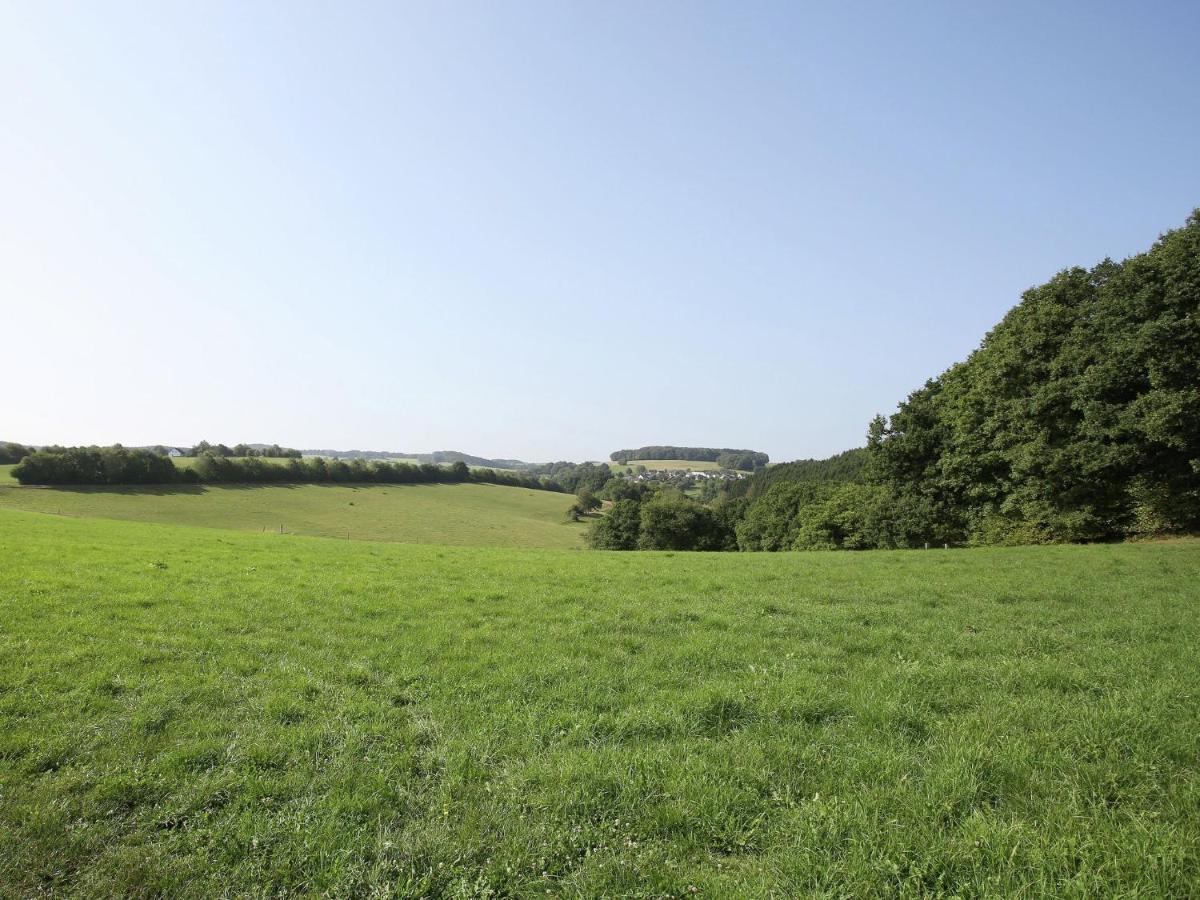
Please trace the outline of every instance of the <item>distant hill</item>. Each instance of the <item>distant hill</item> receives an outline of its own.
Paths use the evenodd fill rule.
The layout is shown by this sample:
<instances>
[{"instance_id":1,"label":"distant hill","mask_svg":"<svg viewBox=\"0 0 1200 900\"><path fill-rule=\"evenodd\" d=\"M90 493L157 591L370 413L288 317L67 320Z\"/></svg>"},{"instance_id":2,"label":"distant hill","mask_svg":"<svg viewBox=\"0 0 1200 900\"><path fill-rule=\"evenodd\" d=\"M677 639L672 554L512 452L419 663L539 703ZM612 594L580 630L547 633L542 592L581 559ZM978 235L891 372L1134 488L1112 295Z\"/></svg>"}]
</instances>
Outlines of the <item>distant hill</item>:
<instances>
[{"instance_id":1,"label":"distant hill","mask_svg":"<svg viewBox=\"0 0 1200 900\"><path fill-rule=\"evenodd\" d=\"M441 450L430 453L419 453L400 451L378 451L315 449L304 449L301 453L305 456L318 456L327 458L375 460L402 459L412 459L422 463L441 464L461 461L470 466L516 470L528 468L531 464L515 459L498 459L486 458L452 450Z\"/></svg>"},{"instance_id":2,"label":"distant hill","mask_svg":"<svg viewBox=\"0 0 1200 900\"><path fill-rule=\"evenodd\" d=\"M470 466L477 466L506 469L520 469L531 465L520 460L498 458L492 459L480 457L452 450L443 450L417 456L422 462L445 463L451 463L461 461Z\"/></svg>"}]
</instances>

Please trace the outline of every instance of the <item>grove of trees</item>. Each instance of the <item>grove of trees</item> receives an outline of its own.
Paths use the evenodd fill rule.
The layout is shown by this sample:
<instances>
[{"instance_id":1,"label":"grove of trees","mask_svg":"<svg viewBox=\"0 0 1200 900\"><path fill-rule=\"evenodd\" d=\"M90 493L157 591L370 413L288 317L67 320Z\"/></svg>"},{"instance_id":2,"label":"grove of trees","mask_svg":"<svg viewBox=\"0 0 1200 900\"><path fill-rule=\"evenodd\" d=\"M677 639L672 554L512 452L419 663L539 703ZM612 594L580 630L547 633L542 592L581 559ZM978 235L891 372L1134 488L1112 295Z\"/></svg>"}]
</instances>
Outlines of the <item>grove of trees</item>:
<instances>
[{"instance_id":1,"label":"grove of trees","mask_svg":"<svg viewBox=\"0 0 1200 900\"><path fill-rule=\"evenodd\" d=\"M13 442L0 442L0 464L12 464L20 462L23 458L33 452L33 448L27 447L21 444Z\"/></svg>"},{"instance_id":2,"label":"grove of trees","mask_svg":"<svg viewBox=\"0 0 1200 900\"><path fill-rule=\"evenodd\" d=\"M887 492L888 501L920 513L924 533L957 543L1012 543L1107 540L1129 535L1189 531L1200 528L1200 210L1195 211L1184 227L1164 235L1149 251L1119 263L1106 260L1090 270L1075 267L1026 292L1022 301L991 331L975 353L910 395L889 419L876 418L869 431L869 479Z\"/></svg>"},{"instance_id":3,"label":"grove of trees","mask_svg":"<svg viewBox=\"0 0 1200 900\"><path fill-rule=\"evenodd\" d=\"M731 522L723 516L721 508L701 504L670 489L655 492L643 501L632 498L617 500L604 517L595 521L586 536L589 546L598 549L629 550L736 550L736 541Z\"/></svg>"},{"instance_id":4,"label":"grove of trees","mask_svg":"<svg viewBox=\"0 0 1200 900\"><path fill-rule=\"evenodd\" d=\"M132 450L117 445L110 447L88 447L50 448L27 454L11 473L23 484L102 485L128 485L165 484L178 480L179 471L168 457L146 450Z\"/></svg>"},{"instance_id":5,"label":"grove of trees","mask_svg":"<svg viewBox=\"0 0 1200 900\"><path fill-rule=\"evenodd\" d=\"M253 457L276 458L301 458L302 454L300 450L281 447L277 444L256 447L243 443L236 444L233 448L223 444L214 445L203 440L190 448L186 448L181 451L182 455L188 457L197 457L207 454L223 457L230 457L249 458ZM167 449L160 446L159 451L165 454Z\"/></svg>"}]
</instances>

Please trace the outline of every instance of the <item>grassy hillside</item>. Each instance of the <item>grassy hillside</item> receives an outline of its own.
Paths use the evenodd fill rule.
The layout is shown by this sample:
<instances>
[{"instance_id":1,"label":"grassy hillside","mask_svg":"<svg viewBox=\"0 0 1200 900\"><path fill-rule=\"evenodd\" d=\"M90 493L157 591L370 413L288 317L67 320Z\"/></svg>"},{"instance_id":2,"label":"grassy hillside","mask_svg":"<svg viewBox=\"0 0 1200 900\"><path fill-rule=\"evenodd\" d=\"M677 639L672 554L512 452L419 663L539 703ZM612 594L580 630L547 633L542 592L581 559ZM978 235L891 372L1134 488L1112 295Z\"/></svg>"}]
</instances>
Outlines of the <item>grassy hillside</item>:
<instances>
[{"instance_id":1,"label":"grassy hillside","mask_svg":"<svg viewBox=\"0 0 1200 900\"><path fill-rule=\"evenodd\" d=\"M15 467L15 464L5 464L0 466L0 485L13 485L17 484L16 479L12 477L11 473L13 468Z\"/></svg>"},{"instance_id":2,"label":"grassy hillside","mask_svg":"<svg viewBox=\"0 0 1200 900\"><path fill-rule=\"evenodd\" d=\"M0 509L0 842L0 894L57 893L92 896L325 894L340 896L869 896L940 893L1005 896L1188 896L1200 881L1200 615L1200 543L851 554L610 554L398 546L46 516Z\"/></svg>"},{"instance_id":3,"label":"grassy hillside","mask_svg":"<svg viewBox=\"0 0 1200 900\"><path fill-rule=\"evenodd\" d=\"M369 540L503 547L581 548L584 525L566 522L565 511L572 499L563 494L491 485L451 484L445 485L181 485L157 487L0 487L0 509L20 509L74 516L94 517L254 531L274 530L306 535Z\"/></svg>"}]
</instances>

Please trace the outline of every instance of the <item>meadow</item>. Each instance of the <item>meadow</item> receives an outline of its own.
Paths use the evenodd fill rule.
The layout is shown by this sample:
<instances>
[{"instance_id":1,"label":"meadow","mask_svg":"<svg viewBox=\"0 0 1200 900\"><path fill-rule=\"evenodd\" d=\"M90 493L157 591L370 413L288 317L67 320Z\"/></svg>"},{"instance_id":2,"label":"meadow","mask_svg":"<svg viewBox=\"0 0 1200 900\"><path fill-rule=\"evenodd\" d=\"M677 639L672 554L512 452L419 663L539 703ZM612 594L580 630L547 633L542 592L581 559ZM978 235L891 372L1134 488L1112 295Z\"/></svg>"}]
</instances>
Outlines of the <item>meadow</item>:
<instances>
[{"instance_id":1,"label":"meadow","mask_svg":"<svg viewBox=\"0 0 1200 900\"><path fill-rule=\"evenodd\" d=\"M158 487L24 487L0 485L0 509L21 509L46 513L250 531L274 531L345 539L508 547L581 548L584 524L568 522L565 513L573 498L560 493L481 484L360 485L307 484L303 485L174 485Z\"/></svg>"},{"instance_id":2,"label":"meadow","mask_svg":"<svg viewBox=\"0 0 1200 900\"><path fill-rule=\"evenodd\" d=\"M780 554L593 553L384 544L74 518L0 508L0 894L83 896L628 896L1190 896L1200 882L1200 584L1200 542L954 551Z\"/></svg>"}]
</instances>

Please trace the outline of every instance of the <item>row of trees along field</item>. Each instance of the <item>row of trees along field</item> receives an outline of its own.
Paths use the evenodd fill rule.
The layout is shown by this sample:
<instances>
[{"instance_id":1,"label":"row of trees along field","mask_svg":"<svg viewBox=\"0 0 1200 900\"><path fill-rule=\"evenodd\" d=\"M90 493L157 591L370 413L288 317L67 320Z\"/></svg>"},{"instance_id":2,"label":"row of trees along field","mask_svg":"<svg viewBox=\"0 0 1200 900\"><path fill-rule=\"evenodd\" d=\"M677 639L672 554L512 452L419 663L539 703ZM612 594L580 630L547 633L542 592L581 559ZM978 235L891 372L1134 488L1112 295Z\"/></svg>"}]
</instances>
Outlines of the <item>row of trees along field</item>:
<instances>
[{"instance_id":1,"label":"row of trees along field","mask_svg":"<svg viewBox=\"0 0 1200 900\"><path fill-rule=\"evenodd\" d=\"M356 460L347 461L318 458L289 458L286 464L273 463L262 457L235 458L209 453L203 453L192 467L177 468L170 458L151 451L118 446L56 448L30 453L11 472L23 484L58 485L159 485L201 483L454 483L469 482L561 491L562 487L552 480L518 472L487 469L472 469L460 461L447 466Z\"/></svg>"},{"instance_id":2,"label":"row of trees along field","mask_svg":"<svg viewBox=\"0 0 1200 900\"><path fill-rule=\"evenodd\" d=\"M635 449L619 450L610 454L610 460L617 463L624 464L640 460L678 460L717 463L720 467L737 470L752 471L766 466L769 462L769 457L766 453L742 449L665 446L646 446Z\"/></svg>"},{"instance_id":3,"label":"row of trees along field","mask_svg":"<svg viewBox=\"0 0 1200 900\"><path fill-rule=\"evenodd\" d=\"M197 457L207 454L224 457L301 458L301 451L294 449L281 447L277 444L254 446L240 443L232 447L222 444L211 444L206 441L200 441L197 445L187 448L169 448L164 445L158 445L148 450L152 453L164 457L173 449L177 450L179 455L185 457ZM0 464L11 464L19 462L27 456L35 452L36 448L10 442L0 442ZM59 446L42 447L47 452L63 452L70 448Z\"/></svg>"},{"instance_id":4,"label":"row of trees along field","mask_svg":"<svg viewBox=\"0 0 1200 900\"><path fill-rule=\"evenodd\" d=\"M199 457L207 454L222 457L250 458L254 457L273 458L302 458L301 450L281 447L277 444L255 446L241 443L232 447L222 444L212 444L203 440L189 448L180 448L181 454L186 457ZM154 450L165 455L168 449L160 445Z\"/></svg>"},{"instance_id":5,"label":"row of trees along field","mask_svg":"<svg viewBox=\"0 0 1200 900\"><path fill-rule=\"evenodd\" d=\"M774 550L832 548L846 549L1112 540L1128 536L1190 532L1200 529L1200 213L1195 212L1184 227L1166 234L1147 252L1118 263L1106 260L1090 270L1075 267L1028 291L971 356L912 393L890 418L877 417L869 426L867 447L829 458L778 465L721 488L707 508L679 494L620 499L592 528L591 545L613 549L644 548Z\"/></svg>"}]
</instances>

